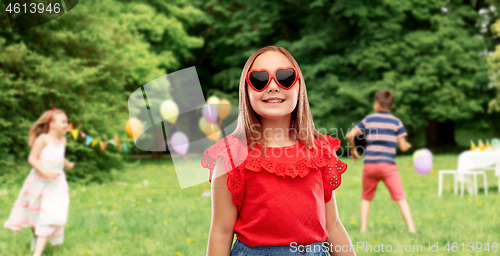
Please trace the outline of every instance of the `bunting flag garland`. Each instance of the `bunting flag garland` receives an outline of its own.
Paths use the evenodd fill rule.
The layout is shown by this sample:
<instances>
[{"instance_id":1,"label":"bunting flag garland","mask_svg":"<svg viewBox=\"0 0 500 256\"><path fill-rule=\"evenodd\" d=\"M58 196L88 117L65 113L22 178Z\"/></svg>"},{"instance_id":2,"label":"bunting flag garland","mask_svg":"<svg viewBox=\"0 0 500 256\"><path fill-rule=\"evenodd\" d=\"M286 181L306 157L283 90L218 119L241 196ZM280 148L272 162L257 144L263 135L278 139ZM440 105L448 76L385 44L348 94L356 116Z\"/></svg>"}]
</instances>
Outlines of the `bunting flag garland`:
<instances>
[{"instance_id":1,"label":"bunting flag garland","mask_svg":"<svg viewBox=\"0 0 500 256\"><path fill-rule=\"evenodd\" d=\"M89 136L86 136L86 146L90 146L89 145L93 140L93 138Z\"/></svg>"},{"instance_id":2,"label":"bunting flag garland","mask_svg":"<svg viewBox=\"0 0 500 256\"><path fill-rule=\"evenodd\" d=\"M71 131L71 135L72 134L74 139L77 140L79 132L79 129L74 129Z\"/></svg>"},{"instance_id":3,"label":"bunting flag garland","mask_svg":"<svg viewBox=\"0 0 500 256\"><path fill-rule=\"evenodd\" d=\"M116 147L116 144L114 139L111 139L107 141L107 143L112 145Z\"/></svg>"},{"instance_id":4,"label":"bunting flag garland","mask_svg":"<svg viewBox=\"0 0 500 256\"><path fill-rule=\"evenodd\" d=\"M77 140L79 135L86 140L85 141L86 146L89 146L94 147L99 144L100 151L103 152L109 144L110 144L119 149L119 153L121 153L122 148L127 152L128 152L128 148L126 144L124 143L120 144L120 140L116 134L113 138L106 141L102 141L94 138L88 135L84 132L78 129L74 129L72 122L68 125L67 129L71 134L74 139Z\"/></svg>"},{"instance_id":5,"label":"bunting flag garland","mask_svg":"<svg viewBox=\"0 0 500 256\"><path fill-rule=\"evenodd\" d=\"M109 142L102 142L101 147L101 152L103 152L106 147L108 143Z\"/></svg>"}]
</instances>

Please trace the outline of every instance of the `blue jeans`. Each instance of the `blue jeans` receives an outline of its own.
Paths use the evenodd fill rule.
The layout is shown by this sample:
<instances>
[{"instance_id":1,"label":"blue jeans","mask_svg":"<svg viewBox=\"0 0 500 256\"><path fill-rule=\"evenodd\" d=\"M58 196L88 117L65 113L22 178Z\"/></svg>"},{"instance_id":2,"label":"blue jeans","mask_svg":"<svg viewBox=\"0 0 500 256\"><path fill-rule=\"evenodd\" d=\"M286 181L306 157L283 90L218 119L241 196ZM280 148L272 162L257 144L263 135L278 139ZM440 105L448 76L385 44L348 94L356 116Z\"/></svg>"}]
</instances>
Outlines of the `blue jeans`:
<instances>
[{"instance_id":1,"label":"blue jeans","mask_svg":"<svg viewBox=\"0 0 500 256\"><path fill-rule=\"evenodd\" d=\"M311 256L328 256L327 248L323 247L321 241L310 245L304 246L298 246L294 245L290 246L289 245L279 246L260 246L252 247L245 244L237 239L232 247L230 256L300 256L304 255ZM305 250L305 254L301 253L302 250Z\"/></svg>"}]
</instances>

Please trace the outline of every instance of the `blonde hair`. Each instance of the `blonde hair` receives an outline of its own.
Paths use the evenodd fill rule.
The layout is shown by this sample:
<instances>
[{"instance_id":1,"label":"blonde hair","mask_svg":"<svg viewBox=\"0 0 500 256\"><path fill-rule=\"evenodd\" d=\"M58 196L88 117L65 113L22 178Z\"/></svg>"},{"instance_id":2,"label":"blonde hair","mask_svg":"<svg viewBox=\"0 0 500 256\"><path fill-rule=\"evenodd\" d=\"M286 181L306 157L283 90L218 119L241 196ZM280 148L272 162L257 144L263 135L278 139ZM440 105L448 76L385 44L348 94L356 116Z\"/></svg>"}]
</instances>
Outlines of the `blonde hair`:
<instances>
[{"instance_id":1,"label":"blonde hair","mask_svg":"<svg viewBox=\"0 0 500 256\"><path fill-rule=\"evenodd\" d=\"M49 110L44 112L32 126L28 134L28 143L30 147L32 147L35 141L40 135L44 133L48 133L49 129L49 126L47 122L50 114L53 110ZM64 110L57 109L52 113L50 122L52 123L55 118L56 115L61 114L65 114Z\"/></svg>"},{"instance_id":2,"label":"blonde hair","mask_svg":"<svg viewBox=\"0 0 500 256\"><path fill-rule=\"evenodd\" d=\"M246 78L247 73L257 57L265 52L272 51L280 52L286 56L298 71L299 75L299 80L297 81L299 88L298 102L296 108L292 111L291 120L291 127L301 143L309 148L316 148L314 141L315 138L326 139L325 135L316 130L310 110L304 78L300 68L298 64L291 54L284 47L270 46L266 46L253 53L246 62L241 74L239 88L239 97L240 117L238 118L236 130L231 134L239 139L250 138L247 144L251 144L255 143L267 145L267 143L260 134L263 134L263 128L257 113L251 107L248 96ZM258 141L252 141L257 137L262 138ZM257 129L250 128L257 124Z\"/></svg>"}]
</instances>

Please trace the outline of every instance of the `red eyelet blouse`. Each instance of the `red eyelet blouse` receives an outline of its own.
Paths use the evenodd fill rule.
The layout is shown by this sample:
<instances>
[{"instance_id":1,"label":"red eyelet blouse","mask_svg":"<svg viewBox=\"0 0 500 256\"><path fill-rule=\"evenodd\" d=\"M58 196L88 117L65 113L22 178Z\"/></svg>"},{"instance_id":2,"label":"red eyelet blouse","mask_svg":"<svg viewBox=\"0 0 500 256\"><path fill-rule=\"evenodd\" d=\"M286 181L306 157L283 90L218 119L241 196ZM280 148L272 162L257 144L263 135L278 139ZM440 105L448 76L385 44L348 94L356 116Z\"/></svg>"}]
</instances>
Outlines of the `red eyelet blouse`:
<instances>
[{"instance_id":1,"label":"red eyelet blouse","mask_svg":"<svg viewBox=\"0 0 500 256\"><path fill-rule=\"evenodd\" d=\"M204 152L202 166L210 170L209 182L211 182L216 160L222 155L226 172L228 174L227 185L229 190L232 194L232 199L238 210L238 217L234 229L238 239L249 246L269 246L290 245L293 241L300 245L306 245L327 240L328 234L326 227L325 204L331 199L332 191L339 187L342 175L348 166L337 158L336 152L340 146L340 140L336 138L326 135L326 140L316 139L316 149L308 149L300 141L294 145L285 147L268 147L266 154L258 148L251 150L246 141L241 141L232 135L228 135L213 145Z\"/></svg>"}]
</instances>

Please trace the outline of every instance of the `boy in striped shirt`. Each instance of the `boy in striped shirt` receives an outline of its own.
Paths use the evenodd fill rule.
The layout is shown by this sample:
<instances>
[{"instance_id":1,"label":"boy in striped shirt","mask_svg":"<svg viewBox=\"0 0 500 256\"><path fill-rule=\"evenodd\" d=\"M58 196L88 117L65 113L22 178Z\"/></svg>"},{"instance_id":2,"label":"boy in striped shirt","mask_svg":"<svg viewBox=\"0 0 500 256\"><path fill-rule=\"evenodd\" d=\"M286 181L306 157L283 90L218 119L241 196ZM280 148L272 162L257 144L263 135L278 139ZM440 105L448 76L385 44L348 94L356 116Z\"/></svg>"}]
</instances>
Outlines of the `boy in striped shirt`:
<instances>
[{"instance_id":1,"label":"boy in striped shirt","mask_svg":"<svg viewBox=\"0 0 500 256\"><path fill-rule=\"evenodd\" d=\"M360 213L361 217L361 232L366 232L371 200L374 197L377 186L380 180L384 182L391 195L391 199L395 201L399 207L402 215L411 233L417 233L414 226L411 213L400 179L395 161L396 148L398 144L400 148L403 152L407 151L411 146L405 139L407 135L404 127L401 121L389 112L393 107L394 98L390 91L383 89L375 94L374 109L375 113L364 118L347 136L348 141L351 146L351 155L355 163L360 158L355 148L354 137L361 134L365 134L366 144L366 150L364 158L362 185L363 190L362 195L362 200Z\"/></svg>"}]
</instances>

